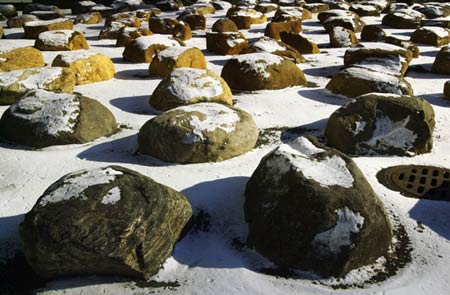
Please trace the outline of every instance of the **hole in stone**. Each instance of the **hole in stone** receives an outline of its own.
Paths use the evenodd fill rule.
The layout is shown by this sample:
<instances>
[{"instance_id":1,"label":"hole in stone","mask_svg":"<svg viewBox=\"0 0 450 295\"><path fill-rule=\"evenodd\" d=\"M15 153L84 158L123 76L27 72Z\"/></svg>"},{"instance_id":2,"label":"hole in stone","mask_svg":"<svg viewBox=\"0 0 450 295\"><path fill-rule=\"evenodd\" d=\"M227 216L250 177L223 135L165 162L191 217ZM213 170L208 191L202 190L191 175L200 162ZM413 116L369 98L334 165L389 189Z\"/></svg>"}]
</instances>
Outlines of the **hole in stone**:
<instances>
[{"instance_id":1,"label":"hole in stone","mask_svg":"<svg viewBox=\"0 0 450 295\"><path fill-rule=\"evenodd\" d=\"M414 182L415 178L415 176L414 175L410 175L408 182L409 181L410 182Z\"/></svg>"},{"instance_id":2,"label":"hole in stone","mask_svg":"<svg viewBox=\"0 0 450 295\"><path fill-rule=\"evenodd\" d=\"M426 182L426 177L421 177L420 180L420 184L425 184Z\"/></svg>"},{"instance_id":3,"label":"hole in stone","mask_svg":"<svg viewBox=\"0 0 450 295\"><path fill-rule=\"evenodd\" d=\"M399 180L403 180L405 176L404 173L401 173L398 178Z\"/></svg>"},{"instance_id":4,"label":"hole in stone","mask_svg":"<svg viewBox=\"0 0 450 295\"><path fill-rule=\"evenodd\" d=\"M423 169L422 172L423 175L427 175L428 173L428 169Z\"/></svg>"},{"instance_id":5,"label":"hole in stone","mask_svg":"<svg viewBox=\"0 0 450 295\"><path fill-rule=\"evenodd\" d=\"M421 194L423 193L425 188L422 186L420 186L417 190L418 193Z\"/></svg>"},{"instance_id":6,"label":"hole in stone","mask_svg":"<svg viewBox=\"0 0 450 295\"><path fill-rule=\"evenodd\" d=\"M439 171L438 170L434 170L433 172L433 176L436 177L439 175Z\"/></svg>"},{"instance_id":7,"label":"hole in stone","mask_svg":"<svg viewBox=\"0 0 450 295\"><path fill-rule=\"evenodd\" d=\"M437 184L437 179L435 179L433 178L430 183L431 186L436 186Z\"/></svg>"}]
</instances>

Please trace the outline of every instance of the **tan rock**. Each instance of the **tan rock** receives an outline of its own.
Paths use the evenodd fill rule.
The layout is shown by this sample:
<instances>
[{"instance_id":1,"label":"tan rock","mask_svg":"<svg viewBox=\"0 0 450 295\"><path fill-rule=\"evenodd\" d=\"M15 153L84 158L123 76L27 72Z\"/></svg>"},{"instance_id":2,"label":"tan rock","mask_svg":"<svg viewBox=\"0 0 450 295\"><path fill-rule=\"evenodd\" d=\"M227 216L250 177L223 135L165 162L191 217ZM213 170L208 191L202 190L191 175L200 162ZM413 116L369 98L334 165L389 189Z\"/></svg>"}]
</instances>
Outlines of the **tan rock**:
<instances>
[{"instance_id":1,"label":"tan rock","mask_svg":"<svg viewBox=\"0 0 450 295\"><path fill-rule=\"evenodd\" d=\"M42 32L38 37L35 42L35 48L44 51L65 51L85 49L89 48L87 41L83 33L77 31L69 30L53 30L51 31Z\"/></svg>"},{"instance_id":2,"label":"tan rock","mask_svg":"<svg viewBox=\"0 0 450 295\"><path fill-rule=\"evenodd\" d=\"M207 47L207 51L212 52L218 53L224 55L232 55L239 54L249 43L241 32L226 32L228 33L207 32L206 35Z\"/></svg>"},{"instance_id":3,"label":"tan rock","mask_svg":"<svg viewBox=\"0 0 450 295\"><path fill-rule=\"evenodd\" d=\"M24 25L25 38L30 39L37 39L40 33L47 31L56 30L73 30L73 23L71 20L63 18L53 20L45 21L36 21L26 22Z\"/></svg>"},{"instance_id":4,"label":"tan rock","mask_svg":"<svg viewBox=\"0 0 450 295\"><path fill-rule=\"evenodd\" d=\"M36 21L40 20L35 16L30 14L23 14L19 16L18 16L8 19L7 24L9 28L22 28L25 22Z\"/></svg>"},{"instance_id":5,"label":"tan rock","mask_svg":"<svg viewBox=\"0 0 450 295\"><path fill-rule=\"evenodd\" d=\"M143 36L148 36L153 34L149 29L145 28L127 27L123 27L125 28L120 29L119 33L118 33L116 45L118 47L122 47L126 46L136 39Z\"/></svg>"},{"instance_id":6,"label":"tan rock","mask_svg":"<svg viewBox=\"0 0 450 295\"><path fill-rule=\"evenodd\" d=\"M193 14L183 14L178 17L177 20L182 21L186 23L190 26L191 30L205 30L206 28L206 19L204 15L191 13Z\"/></svg>"},{"instance_id":7,"label":"tan rock","mask_svg":"<svg viewBox=\"0 0 450 295\"><path fill-rule=\"evenodd\" d=\"M289 21L304 20L312 19L312 13L306 9L302 7L280 7L276 12L272 21L275 22Z\"/></svg>"},{"instance_id":8,"label":"tan rock","mask_svg":"<svg viewBox=\"0 0 450 295\"><path fill-rule=\"evenodd\" d=\"M39 50L32 47L23 47L19 48L6 51L0 51L0 72L4 72L9 71L20 69L38 67L42 67L45 65L43 55Z\"/></svg>"},{"instance_id":9,"label":"tan rock","mask_svg":"<svg viewBox=\"0 0 450 295\"><path fill-rule=\"evenodd\" d=\"M320 53L320 49L318 48L317 44L305 37L301 34L290 34L285 32L281 32L280 35L283 42L291 46L296 49L296 50L302 54L315 54Z\"/></svg>"},{"instance_id":10,"label":"tan rock","mask_svg":"<svg viewBox=\"0 0 450 295\"><path fill-rule=\"evenodd\" d=\"M173 18L162 18L154 16L149 19L148 27L149 26L150 31L151 31L156 34L173 34L174 29L176 24L178 24L177 20Z\"/></svg>"},{"instance_id":11,"label":"tan rock","mask_svg":"<svg viewBox=\"0 0 450 295\"><path fill-rule=\"evenodd\" d=\"M235 23L231 20L226 18L222 19L220 19L215 22L212 27L211 30L214 32L222 33L227 32L238 32L238 28Z\"/></svg>"},{"instance_id":12,"label":"tan rock","mask_svg":"<svg viewBox=\"0 0 450 295\"><path fill-rule=\"evenodd\" d=\"M296 20L296 21L274 22L268 23L265 29L265 36L271 37L272 38L276 40L281 40L281 38L280 33L297 34L301 32L302 30L302 24L301 20Z\"/></svg>"},{"instance_id":13,"label":"tan rock","mask_svg":"<svg viewBox=\"0 0 450 295\"><path fill-rule=\"evenodd\" d=\"M182 21L179 22L179 23L175 25L173 33L173 37L182 41L184 41L188 40L192 38L192 31L189 25L190 24L185 23Z\"/></svg>"},{"instance_id":14,"label":"tan rock","mask_svg":"<svg viewBox=\"0 0 450 295\"><path fill-rule=\"evenodd\" d=\"M103 18L99 12L91 12L83 14L77 16L74 22L74 24L80 24L78 23L85 24L96 24L101 23Z\"/></svg>"},{"instance_id":15,"label":"tan rock","mask_svg":"<svg viewBox=\"0 0 450 295\"><path fill-rule=\"evenodd\" d=\"M149 71L151 77L164 77L168 75L173 70L177 68L186 68L207 69L206 61L204 56L200 49L193 47L184 47L172 46L157 53L150 64Z\"/></svg>"},{"instance_id":16,"label":"tan rock","mask_svg":"<svg viewBox=\"0 0 450 295\"><path fill-rule=\"evenodd\" d=\"M153 35L140 37L136 39L131 43L126 46L122 55L125 61L151 63L154 55L158 52L167 48L171 46L180 46L185 44L171 37L166 36L158 34Z\"/></svg>"},{"instance_id":17,"label":"tan rock","mask_svg":"<svg viewBox=\"0 0 450 295\"><path fill-rule=\"evenodd\" d=\"M356 34L352 31L342 27L337 26L339 27L335 27L329 32L330 40L330 46L333 48L347 47L351 47L355 46L359 43Z\"/></svg>"},{"instance_id":18,"label":"tan rock","mask_svg":"<svg viewBox=\"0 0 450 295\"><path fill-rule=\"evenodd\" d=\"M446 45L450 42L450 30L445 28L437 27L422 27L413 32L411 36L411 41L417 44L424 44L439 47Z\"/></svg>"},{"instance_id":19,"label":"tan rock","mask_svg":"<svg viewBox=\"0 0 450 295\"><path fill-rule=\"evenodd\" d=\"M246 48L241 52L241 54L261 52L272 53L291 60L297 63L301 63L305 62L304 57L295 49L289 45L281 41L276 40L269 37L264 36L254 41Z\"/></svg>"},{"instance_id":20,"label":"tan rock","mask_svg":"<svg viewBox=\"0 0 450 295\"><path fill-rule=\"evenodd\" d=\"M99 39L117 39L118 36L121 29L122 29L127 26L126 25L125 23L114 21L115 22L111 22L108 26L106 26L101 30L99 35Z\"/></svg>"},{"instance_id":21,"label":"tan rock","mask_svg":"<svg viewBox=\"0 0 450 295\"><path fill-rule=\"evenodd\" d=\"M141 27L142 24L139 18L136 17L135 14L131 13L118 13L110 16L106 18L105 25L105 26L109 26L112 22L120 22L124 24L129 27Z\"/></svg>"},{"instance_id":22,"label":"tan rock","mask_svg":"<svg viewBox=\"0 0 450 295\"><path fill-rule=\"evenodd\" d=\"M113 79L115 74L115 70L114 65L110 58L102 54L91 52L79 51L77 52L63 53L56 56L52 63L52 66L57 67L63 67L70 68L75 75L75 85L83 85Z\"/></svg>"}]
</instances>

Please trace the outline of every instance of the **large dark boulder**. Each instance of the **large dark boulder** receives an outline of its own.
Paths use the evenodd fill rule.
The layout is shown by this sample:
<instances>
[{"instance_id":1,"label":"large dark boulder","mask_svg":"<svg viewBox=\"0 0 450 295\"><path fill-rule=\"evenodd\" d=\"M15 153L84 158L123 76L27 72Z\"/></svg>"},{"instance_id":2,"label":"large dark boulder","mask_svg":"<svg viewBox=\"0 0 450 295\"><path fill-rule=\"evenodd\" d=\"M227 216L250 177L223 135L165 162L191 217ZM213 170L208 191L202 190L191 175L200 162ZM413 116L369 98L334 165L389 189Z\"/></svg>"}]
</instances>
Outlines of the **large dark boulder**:
<instances>
[{"instance_id":1,"label":"large dark boulder","mask_svg":"<svg viewBox=\"0 0 450 295\"><path fill-rule=\"evenodd\" d=\"M382 24L389 27L400 29L414 29L419 28L421 24L421 20L425 17L423 14L417 11L410 9L400 9L385 15L382 20Z\"/></svg>"},{"instance_id":2,"label":"large dark boulder","mask_svg":"<svg viewBox=\"0 0 450 295\"><path fill-rule=\"evenodd\" d=\"M382 154L406 156L430 152L433 146L434 112L432 107L426 100L416 97L387 94L371 93L357 98L345 106L334 112L329 119L325 131L325 135L330 145L345 153L360 155L375 153Z\"/></svg>"},{"instance_id":3,"label":"large dark boulder","mask_svg":"<svg viewBox=\"0 0 450 295\"><path fill-rule=\"evenodd\" d=\"M450 75L450 48L448 45L441 48L436 57L432 66L432 71L435 73L445 74Z\"/></svg>"},{"instance_id":4,"label":"large dark boulder","mask_svg":"<svg viewBox=\"0 0 450 295\"><path fill-rule=\"evenodd\" d=\"M374 262L379 257L387 253L392 237L391 227L383 205L359 169L351 158L334 149L327 148L319 144L312 138L299 137L295 140L281 145L263 158L247 184L244 205L245 218L249 225L248 243L263 255L282 268L296 268L316 272L323 276L343 276L351 270Z\"/></svg>"},{"instance_id":5,"label":"large dark boulder","mask_svg":"<svg viewBox=\"0 0 450 295\"><path fill-rule=\"evenodd\" d=\"M173 247L185 225L192 215L192 209L185 197L180 193L149 178L134 171L117 166L78 171L65 176L49 187L26 216L20 227L20 237L27 260L38 275L46 279L77 275L113 275L142 278L147 279L158 272L163 262L171 255Z\"/></svg>"}]
</instances>

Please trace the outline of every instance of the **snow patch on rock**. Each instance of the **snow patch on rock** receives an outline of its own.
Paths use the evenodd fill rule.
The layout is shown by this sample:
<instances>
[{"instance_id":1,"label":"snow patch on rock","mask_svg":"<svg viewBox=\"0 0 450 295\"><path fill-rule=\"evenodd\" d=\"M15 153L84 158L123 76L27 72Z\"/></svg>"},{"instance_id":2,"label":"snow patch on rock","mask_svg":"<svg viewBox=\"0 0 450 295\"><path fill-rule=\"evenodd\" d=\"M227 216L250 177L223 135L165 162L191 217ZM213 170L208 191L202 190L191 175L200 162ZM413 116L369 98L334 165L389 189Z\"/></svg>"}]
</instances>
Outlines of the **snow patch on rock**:
<instances>
[{"instance_id":1,"label":"snow patch on rock","mask_svg":"<svg viewBox=\"0 0 450 295\"><path fill-rule=\"evenodd\" d=\"M188 101L194 98L199 98L203 97L208 98L213 98L223 94L223 89L222 85L219 79L209 75L207 70L191 68L176 68L170 75L170 84L168 88L169 91L180 100Z\"/></svg>"},{"instance_id":2,"label":"snow patch on rock","mask_svg":"<svg viewBox=\"0 0 450 295\"><path fill-rule=\"evenodd\" d=\"M121 192L119 188L120 187L114 187L106 193L101 202L103 204L107 205L111 204L113 205L118 202L121 198Z\"/></svg>"},{"instance_id":3,"label":"snow patch on rock","mask_svg":"<svg viewBox=\"0 0 450 295\"><path fill-rule=\"evenodd\" d=\"M271 74L267 71L267 67L271 65L275 65L279 64L283 61L282 57L269 53L253 53L251 54L246 54L240 55L234 58L241 64L241 70L246 73L249 72L255 72L262 75L265 78L269 78Z\"/></svg>"}]
</instances>

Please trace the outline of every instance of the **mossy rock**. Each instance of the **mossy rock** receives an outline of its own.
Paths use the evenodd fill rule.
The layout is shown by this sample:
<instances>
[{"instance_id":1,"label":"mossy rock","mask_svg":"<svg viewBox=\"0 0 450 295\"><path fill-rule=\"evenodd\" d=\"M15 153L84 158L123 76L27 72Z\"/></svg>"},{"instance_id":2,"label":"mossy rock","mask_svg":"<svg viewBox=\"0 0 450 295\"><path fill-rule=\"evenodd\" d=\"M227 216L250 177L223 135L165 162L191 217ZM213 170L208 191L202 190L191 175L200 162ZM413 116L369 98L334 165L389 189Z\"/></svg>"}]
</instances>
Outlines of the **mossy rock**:
<instances>
[{"instance_id":1,"label":"mossy rock","mask_svg":"<svg viewBox=\"0 0 450 295\"><path fill-rule=\"evenodd\" d=\"M231 32L238 32L238 28L235 23L231 20L227 18L223 18L225 19L220 19L215 22L214 23L211 29L213 33L214 32L220 33Z\"/></svg>"},{"instance_id":2,"label":"mossy rock","mask_svg":"<svg viewBox=\"0 0 450 295\"><path fill-rule=\"evenodd\" d=\"M103 54L91 52L77 51L78 52L63 53L56 56L52 63L52 66L57 67L63 67L70 68L75 75L75 85L82 85L109 80L113 79L115 74L115 68L111 59Z\"/></svg>"},{"instance_id":3,"label":"mossy rock","mask_svg":"<svg viewBox=\"0 0 450 295\"><path fill-rule=\"evenodd\" d=\"M124 47L131 43L136 39L143 36L149 36L153 34L150 30L145 28L128 27L124 27L119 30L117 37L116 46L119 47Z\"/></svg>"},{"instance_id":4,"label":"mossy rock","mask_svg":"<svg viewBox=\"0 0 450 295\"><path fill-rule=\"evenodd\" d=\"M386 36L384 40L384 42L404 48L409 50L414 58L418 58L420 55L420 50L416 44L408 40L404 40L393 36Z\"/></svg>"},{"instance_id":5,"label":"mossy rock","mask_svg":"<svg viewBox=\"0 0 450 295\"><path fill-rule=\"evenodd\" d=\"M436 57L432 66L432 72L442 74L450 75L450 48L448 45L441 48Z\"/></svg>"},{"instance_id":6,"label":"mossy rock","mask_svg":"<svg viewBox=\"0 0 450 295\"><path fill-rule=\"evenodd\" d=\"M117 124L113 115L107 108L97 101L78 94L55 93L40 89L29 92L7 109L0 120L0 137L12 142L37 148L41 148L53 145L74 144L89 142L99 137L111 135L117 131Z\"/></svg>"},{"instance_id":7,"label":"mossy rock","mask_svg":"<svg viewBox=\"0 0 450 295\"><path fill-rule=\"evenodd\" d=\"M22 28L25 23L28 22L32 21L36 21L40 20L36 16L29 14L23 14L9 19L7 22L8 27L11 28Z\"/></svg>"},{"instance_id":8,"label":"mossy rock","mask_svg":"<svg viewBox=\"0 0 450 295\"><path fill-rule=\"evenodd\" d=\"M44 59L42 54L39 50L32 47L23 47L9 50L0 50L0 72L4 72L27 68L42 67L45 65Z\"/></svg>"},{"instance_id":9,"label":"mossy rock","mask_svg":"<svg viewBox=\"0 0 450 295\"><path fill-rule=\"evenodd\" d=\"M450 80L448 81L446 81L444 85L443 94L445 99L450 100Z\"/></svg>"},{"instance_id":10,"label":"mossy rock","mask_svg":"<svg viewBox=\"0 0 450 295\"><path fill-rule=\"evenodd\" d=\"M223 55L233 55L240 54L249 43L245 36L240 32L221 32L223 33L215 32L206 32L206 47L207 51L217 53Z\"/></svg>"},{"instance_id":11,"label":"mossy rock","mask_svg":"<svg viewBox=\"0 0 450 295\"><path fill-rule=\"evenodd\" d=\"M205 30L206 28L206 20L205 16L197 13L186 13L181 15L176 19L178 20L188 24L192 31L193 30Z\"/></svg>"},{"instance_id":12,"label":"mossy rock","mask_svg":"<svg viewBox=\"0 0 450 295\"><path fill-rule=\"evenodd\" d=\"M139 37L134 40L129 44L125 48L122 55L124 60L127 61L143 63L151 63L154 55L158 52L167 48L171 46L184 46L184 43L174 38L159 34L154 34L152 35Z\"/></svg>"},{"instance_id":13,"label":"mossy rock","mask_svg":"<svg viewBox=\"0 0 450 295\"><path fill-rule=\"evenodd\" d=\"M180 163L197 163L222 161L245 153L254 147L258 138L258 130L250 114L238 109L217 103L198 103L192 105L179 107L168 111L148 121L141 129L138 136L139 152L158 158L167 162Z\"/></svg>"},{"instance_id":14,"label":"mossy rock","mask_svg":"<svg viewBox=\"0 0 450 295\"><path fill-rule=\"evenodd\" d=\"M53 30L40 33L36 40L34 47L40 50L45 51L67 51L74 50L89 49L89 46L85 37L83 33L77 31L69 30Z\"/></svg>"},{"instance_id":15,"label":"mossy rock","mask_svg":"<svg viewBox=\"0 0 450 295\"><path fill-rule=\"evenodd\" d=\"M90 12L86 13L78 15L74 21L74 24L97 24L101 23L103 19L100 13L98 12Z\"/></svg>"},{"instance_id":16,"label":"mossy rock","mask_svg":"<svg viewBox=\"0 0 450 295\"><path fill-rule=\"evenodd\" d=\"M245 54L229 59L223 67L221 75L228 84L232 90L242 90L246 91L261 90L267 90L280 89L288 87L306 85L307 81L303 73L294 62L274 54L266 53L253 53L251 54Z\"/></svg>"},{"instance_id":17,"label":"mossy rock","mask_svg":"<svg viewBox=\"0 0 450 295\"><path fill-rule=\"evenodd\" d=\"M450 30L445 28L435 27L422 27L413 32L411 36L411 41L418 44L424 44L439 47L446 45L450 42Z\"/></svg>"},{"instance_id":18,"label":"mossy rock","mask_svg":"<svg viewBox=\"0 0 450 295\"><path fill-rule=\"evenodd\" d=\"M186 68L207 69L206 59L200 49L193 47L185 47L173 46L165 49L157 53L155 57L153 58L149 68L149 73L151 77L165 77L171 73L174 69L181 68Z\"/></svg>"},{"instance_id":19,"label":"mossy rock","mask_svg":"<svg viewBox=\"0 0 450 295\"><path fill-rule=\"evenodd\" d=\"M10 4L0 4L0 13L8 19L18 16L18 13L14 5Z\"/></svg>"},{"instance_id":20,"label":"mossy rock","mask_svg":"<svg viewBox=\"0 0 450 295\"><path fill-rule=\"evenodd\" d=\"M368 42L380 42L385 40L386 34L382 28L378 25L367 25L362 29L361 36L361 40Z\"/></svg>"},{"instance_id":21,"label":"mossy rock","mask_svg":"<svg viewBox=\"0 0 450 295\"><path fill-rule=\"evenodd\" d=\"M151 96L149 101L150 105L159 110L168 110L180 106L193 104L201 102L215 102L229 105L233 105L231 91L227 84L222 78L211 71L205 69L185 68L177 68L161 81L156 88Z\"/></svg>"},{"instance_id":22,"label":"mossy rock","mask_svg":"<svg viewBox=\"0 0 450 295\"><path fill-rule=\"evenodd\" d=\"M420 27L421 21L424 17L420 12L414 10L408 9L401 9L385 15L382 20L382 24L389 27L399 29L416 29Z\"/></svg>"},{"instance_id":23,"label":"mossy rock","mask_svg":"<svg viewBox=\"0 0 450 295\"><path fill-rule=\"evenodd\" d=\"M264 36L254 41L246 48L240 53L253 53L262 52L271 53L291 60L297 63L302 63L306 61L304 57L293 47L281 41L265 36Z\"/></svg>"},{"instance_id":24,"label":"mossy rock","mask_svg":"<svg viewBox=\"0 0 450 295\"><path fill-rule=\"evenodd\" d=\"M155 16L153 16L153 17L149 19L149 25L148 23L149 30L156 34L173 34L173 32L175 25L179 23L176 19L172 18L162 18Z\"/></svg>"},{"instance_id":25,"label":"mossy rock","mask_svg":"<svg viewBox=\"0 0 450 295\"><path fill-rule=\"evenodd\" d=\"M73 30L73 23L71 20L63 18L53 19L55 20L41 21L32 21L24 23L23 27L25 34L25 38L30 39L37 39L40 33L48 31L57 30Z\"/></svg>"},{"instance_id":26,"label":"mossy rock","mask_svg":"<svg viewBox=\"0 0 450 295\"><path fill-rule=\"evenodd\" d=\"M426 153L431 151L433 144L433 131L435 124L433 107L426 101L417 97L372 93L358 97L350 103L334 112L329 119L325 131L325 135L330 145L347 154L362 155L373 153L404 156Z\"/></svg>"},{"instance_id":27,"label":"mossy rock","mask_svg":"<svg viewBox=\"0 0 450 295\"><path fill-rule=\"evenodd\" d=\"M276 40L281 40L281 33L289 34L293 34L294 35L300 33L302 30L302 21L300 20L292 20L294 21L272 22L267 24L264 35L268 37L270 37Z\"/></svg>"},{"instance_id":28,"label":"mossy rock","mask_svg":"<svg viewBox=\"0 0 450 295\"><path fill-rule=\"evenodd\" d=\"M0 104L12 104L29 91L37 89L43 89L51 91L68 93L72 93L75 85L75 75L71 70L57 67L44 67L40 68L34 68L24 69L0 73Z\"/></svg>"},{"instance_id":29,"label":"mossy rock","mask_svg":"<svg viewBox=\"0 0 450 295\"><path fill-rule=\"evenodd\" d=\"M299 53L304 54L316 54L320 53L320 50L317 44L312 41L301 34L292 34L284 32L281 32L280 35L282 41L297 50Z\"/></svg>"},{"instance_id":30,"label":"mossy rock","mask_svg":"<svg viewBox=\"0 0 450 295\"><path fill-rule=\"evenodd\" d=\"M349 47L353 47L357 45L359 43L356 34L351 30L344 28L345 27L336 26L329 32L330 40L330 46L333 48Z\"/></svg>"},{"instance_id":31,"label":"mossy rock","mask_svg":"<svg viewBox=\"0 0 450 295\"><path fill-rule=\"evenodd\" d=\"M403 95L413 95L413 90L410 84L405 80L401 78L364 68L354 67L350 67L342 70L333 76L326 86L327 89L336 94L340 94L350 98L353 98L365 94L374 92L398 94Z\"/></svg>"},{"instance_id":32,"label":"mossy rock","mask_svg":"<svg viewBox=\"0 0 450 295\"><path fill-rule=\"evenodd\" d=\"M95 169L77 171L64 176L46 190L20 225L20 236L26 258L36 273L45 280L71 276L108 275L148 279L157 273L164 262L172 253L174 245L179 237L182 230L192 215L192 209L184 195L141 174L119 166L109 166Z\"/></svg>"},{"instance_id":33,"label":"mossy rock","mask_svg":"<svg viewBox=\"0 0 450 295\"><path fill-rule=\"evenodd\" d=\"M246 187L244 208L245 218L249 226L248 244L281 268L292 268L315 272L324 277L332 276L340 278L352 270L375 262L379 257L387 254L392 238L391 226L383 205L360 170L351 158L334 149L324 147L313 138L300 137L291 142L282 144L263 158L249 180Z\"/></svg>"}]
</instances>

